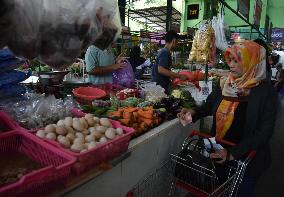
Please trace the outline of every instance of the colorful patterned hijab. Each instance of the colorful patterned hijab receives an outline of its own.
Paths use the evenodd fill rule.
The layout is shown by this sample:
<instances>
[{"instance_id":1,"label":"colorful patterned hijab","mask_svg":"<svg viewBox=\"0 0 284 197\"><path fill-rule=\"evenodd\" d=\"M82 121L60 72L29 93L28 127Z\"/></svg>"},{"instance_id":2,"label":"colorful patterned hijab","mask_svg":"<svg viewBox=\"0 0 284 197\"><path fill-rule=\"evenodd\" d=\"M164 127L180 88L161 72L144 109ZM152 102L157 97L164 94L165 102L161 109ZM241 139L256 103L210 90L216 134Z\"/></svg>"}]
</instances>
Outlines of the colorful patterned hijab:
<instances>
[{"instance_id":1,"label":"colorful patterned hijab","mask_svg":"<svg viewBox=\"0 0 284 197\"><path fill-rule=\"evenodd\" d=\"M266 52L264 48L256 43L252 41L244 41L234 45L226 50L224 56L227 63L229 64L230 60L229 55L231 54L240 66L243 73L241 77L236 78L231 74L226 78L223 86L221 86L222 90L222 94L225 98L228 97L236 98L233 100L238 100L238 98L244 96L248 96L251 88L258 86L266 77ZM218 108L216 115L216 137L223 138L230 127L234 119L234 113L238 106L239 101L231 101L227 99L223 99Z\"/></svg>"}]
</instances>

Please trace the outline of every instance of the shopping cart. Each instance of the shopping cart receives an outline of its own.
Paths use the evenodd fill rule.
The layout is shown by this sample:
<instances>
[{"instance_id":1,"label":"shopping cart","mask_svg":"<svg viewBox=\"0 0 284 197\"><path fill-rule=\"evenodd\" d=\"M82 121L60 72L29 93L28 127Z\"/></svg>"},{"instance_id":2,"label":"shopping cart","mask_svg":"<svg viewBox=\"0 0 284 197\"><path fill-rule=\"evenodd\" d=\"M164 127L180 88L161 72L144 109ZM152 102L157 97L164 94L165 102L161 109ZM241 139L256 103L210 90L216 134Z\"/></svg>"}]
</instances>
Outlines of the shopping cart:
<instances>
[{"instance_id":1,"label":"shopping cart","mask_svg":"<svg viewBox=\"0 0 284 197\"><path fill-rule=\"evenodd\" d=\"M213 169L208 167L208 165L201 165L198 163L193 162L192 155L187 155L186 159L182 154L171 154L169 160L145 178L140 181L131 191L127 193L127 197L164 197L168 196L173 197L208 197L206 196L215 197L229 197L237 195L238 188L241 183L245 173L247 166L256 153L254 152L249 153L248 156L240 160L235 160L227 162L226 165L218 166L214 165ZM189 144L193 138L199 138L208 139L211 137L197 131L193 131L189 137L184 141L182 150L186 147L191 147L188 145L192 145L191 150L196 149L196 144ZM223 140L216 139L216 142L222 145L233 146L236 144ZM189 157L191 160L189 163Z\"/></svg>"}]
</instances>

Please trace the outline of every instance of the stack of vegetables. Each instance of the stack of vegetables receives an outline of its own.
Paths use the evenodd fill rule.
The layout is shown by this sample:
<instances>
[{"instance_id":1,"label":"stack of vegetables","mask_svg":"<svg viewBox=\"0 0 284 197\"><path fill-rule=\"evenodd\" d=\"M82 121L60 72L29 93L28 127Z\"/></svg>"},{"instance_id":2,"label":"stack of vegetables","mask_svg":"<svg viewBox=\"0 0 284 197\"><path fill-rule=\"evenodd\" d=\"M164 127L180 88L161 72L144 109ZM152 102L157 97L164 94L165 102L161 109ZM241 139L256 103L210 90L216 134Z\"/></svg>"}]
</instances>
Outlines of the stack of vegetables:
<instances>
[{"instance_id":1,"label":"stack of vegetables","mask_svg":"<svg viewBox=\"0 0 284 197\"><path fill-rule=\"evenodd\" d=\"M108 115L110 118L119 120L123 125L134 128L135 130L135 135L137 136L160 124L162 119L161 118L157 116L153 107L137 108L139 107L127 107L125 108L120 108L116 111L108 113Z\"/></svg>"}]
</instances>

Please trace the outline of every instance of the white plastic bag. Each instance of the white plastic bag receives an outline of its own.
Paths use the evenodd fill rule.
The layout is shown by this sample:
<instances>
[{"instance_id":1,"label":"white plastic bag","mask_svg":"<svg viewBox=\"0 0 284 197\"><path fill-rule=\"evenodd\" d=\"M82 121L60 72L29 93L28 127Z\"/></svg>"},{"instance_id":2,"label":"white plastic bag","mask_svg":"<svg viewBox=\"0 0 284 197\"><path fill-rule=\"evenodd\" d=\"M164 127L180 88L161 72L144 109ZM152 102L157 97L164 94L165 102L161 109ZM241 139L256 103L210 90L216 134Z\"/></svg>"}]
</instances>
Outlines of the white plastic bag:
<instances>
[{"instance_id":1,"label":"white plastic bag","mask_svg":"<svg viewBox=\"0 0 284 197\"><path fill-rule=\"evenodd\" d=\"M228 44L226 39L224 25L224 16L223 12L220 13L216 16L218 17L213 17L212 22L212 26L215 32L215 39L216 37L215 43L217 48L223 51L224 51L228 48Z\"/></svg>"},{"instance_id":2,"label":"white plastic bag","mask_svg":"<svg viewBox=\"0 0 284 197\"><path fill-rule=\"evenodd\" d=\"M102 49L107 48L114 40L121 31L121 27L118 8L116 0L24 0L2 0L0 11L2 11L0 15L0 47L7 46L18 56L30 59L37 58L42 62L56 69L61 69L69 65L74 62L84 49L93 44Z\"/></svg>"}]
</instances>

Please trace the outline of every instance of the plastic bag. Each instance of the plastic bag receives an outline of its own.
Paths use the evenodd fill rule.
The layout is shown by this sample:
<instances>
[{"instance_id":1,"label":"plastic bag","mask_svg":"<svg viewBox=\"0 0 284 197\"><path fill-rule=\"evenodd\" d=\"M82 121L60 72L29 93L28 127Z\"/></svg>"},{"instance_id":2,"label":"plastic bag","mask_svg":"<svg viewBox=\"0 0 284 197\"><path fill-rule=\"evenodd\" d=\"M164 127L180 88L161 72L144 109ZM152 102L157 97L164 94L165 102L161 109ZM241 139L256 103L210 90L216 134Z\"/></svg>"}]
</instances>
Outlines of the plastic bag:
<instances>
[{"instance_id":1,"label":"plastic bag","mask_svg":"<svg viewBox=\"0 0 284 197\"><path fill-rule=\"evenodd\" d=\"M27 0L4 0L1 2L0 31L0 47L7 46L12 50L15 55L29 59L37 58L42 62L56 69L62 69L73 63L76 59L89 45L93 44L102 49L107 48L115 39L121 30L120 18L116 0L106 0L102 1L98 0Z\"/></svg>"},{"instance_id":2,"label":"plastic bag","mask_svg":"<svg viewBox=\"0 0 284 197\"><path fill-rule=\"evenodd\" d=\"M113 83L116 84L122 85L122 86L130 88L134 86L135 79L133 70L131 65L129 61L125 59L127 66L124 67L124 68L116 70L117 71L113 72Z\"/></svg>"},{"instance_id":3,"label":"plastic bag","mask_svg":"<svg viewBox=\"0 0 284 197\"><path fill-rule=\"evenodd\" d=\"M20 95L26 93L26 87L23 85L17 84L13 84L15 85L9 85L1 86L0 89L0 99L4 98L15 97Z\"/></svg>"},{"instance_id":4,"label":"plastic bag","mask_svg":"<svg viewBox=\"0 0 284 197\"><path fill-rule=\"evenodd\" d=\"M228 44L226 39L224 27L224 13L222 12L218 14L217 17L213 17L212 22L212 26L215 32L215 43L217 48L223 51L224 51L228 48Z\"/></svg>"},{"instance_id":5,"label":"plastic bag","mask_svg":"<svg viewBox=\"0 0 284 197\"><path fill-rule=\"evenodd\" d=\"M32 72L31 70L26 73L25 72L17 71L13 70L15 71L10 71L2 73L0 73L0 87L4 86L5 85L11 85L19 83L25 80L31 76Z\"/></svg>"}]
</instances>

